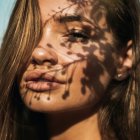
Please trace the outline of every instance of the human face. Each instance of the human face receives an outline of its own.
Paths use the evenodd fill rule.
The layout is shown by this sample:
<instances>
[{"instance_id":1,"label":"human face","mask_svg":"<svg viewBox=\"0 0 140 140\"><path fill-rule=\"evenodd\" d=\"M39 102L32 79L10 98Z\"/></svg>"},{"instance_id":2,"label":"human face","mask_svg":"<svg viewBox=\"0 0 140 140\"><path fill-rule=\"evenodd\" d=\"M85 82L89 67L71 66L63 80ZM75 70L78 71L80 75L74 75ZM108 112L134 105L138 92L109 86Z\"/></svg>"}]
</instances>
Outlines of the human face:
<instances>
[{"instance_id":1,"label":"human face","mask_svg":"<svg viewBox=\"0 0 140 140\"><path fill-rule=\"evenodd\" d=\"M41 12L43 27L43 33L41 39L39 43L35 48L31 55L31 59L27 68L22 75L19 88L21 96L24 102L30 109L41 112L55 112L75 110L86 108L92 108L102 100L105 95L105 91L115 72L116 66L116 51L113 42L114 38L106 20L106 11L104 5L98 0L91 0L86 1L82 0L38 0L39 2Z\"/></svg>"}]
</instances>

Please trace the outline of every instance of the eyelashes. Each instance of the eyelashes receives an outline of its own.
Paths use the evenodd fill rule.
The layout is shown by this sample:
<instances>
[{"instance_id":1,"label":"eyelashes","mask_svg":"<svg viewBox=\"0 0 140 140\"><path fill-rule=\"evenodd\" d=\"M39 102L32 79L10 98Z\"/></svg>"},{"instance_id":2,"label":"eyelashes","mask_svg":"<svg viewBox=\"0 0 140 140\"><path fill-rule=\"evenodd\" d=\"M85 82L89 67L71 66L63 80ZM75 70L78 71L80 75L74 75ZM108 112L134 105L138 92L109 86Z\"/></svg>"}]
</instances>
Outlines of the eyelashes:
<instances>
[{"instance_id":1,"label":"eyelashes","mask_svg":"<svg viewBox=\"0 0 140 140\"><path fill-rule=\"evenodd\" d=\"M74 43L80 42L83 43L89 40L90 38L90 34L88 33L83 29L72 29L67 32L69 33L67 33L62 36L65 37L66 41Z\"/></svg>"}]
</instances>

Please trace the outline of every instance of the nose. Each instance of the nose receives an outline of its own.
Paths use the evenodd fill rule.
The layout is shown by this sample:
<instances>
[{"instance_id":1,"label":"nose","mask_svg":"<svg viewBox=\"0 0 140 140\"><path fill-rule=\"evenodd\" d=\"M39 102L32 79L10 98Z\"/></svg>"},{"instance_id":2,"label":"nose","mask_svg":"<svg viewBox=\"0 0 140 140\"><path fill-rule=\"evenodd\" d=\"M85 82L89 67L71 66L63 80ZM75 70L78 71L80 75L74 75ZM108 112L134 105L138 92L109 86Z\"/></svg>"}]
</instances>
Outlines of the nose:
<instances>
[{"instance_id":1,"label":"nose","mask_svg":"<svg viewBox=\"0 0 140 140\"><path fill-rule=\"evenodd\" d=\"M58 59L56 53L52 50L41 47L43 46L39 46L35 48L32 54L32 62L36 63L34 64L42 65L47 62L48 63L52 64L53 65L57 64L58 63Z\"/></svg>"}]
</instances>

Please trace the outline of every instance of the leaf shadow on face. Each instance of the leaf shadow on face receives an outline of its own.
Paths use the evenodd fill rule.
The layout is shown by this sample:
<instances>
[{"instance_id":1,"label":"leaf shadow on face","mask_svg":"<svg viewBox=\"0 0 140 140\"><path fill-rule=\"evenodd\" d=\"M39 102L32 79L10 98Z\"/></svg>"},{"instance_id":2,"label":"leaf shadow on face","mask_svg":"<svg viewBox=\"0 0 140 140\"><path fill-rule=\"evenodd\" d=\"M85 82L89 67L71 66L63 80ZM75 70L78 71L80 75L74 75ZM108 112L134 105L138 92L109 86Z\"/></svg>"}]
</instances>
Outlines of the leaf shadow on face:
<instances>
[{"instance_id":1,"label":"leaf shadow on face","mask_svg":"<svg viewBox=\"0 0 140 140\"><path fill-rule=\"evenodd\" d=\"M72 84L74 75L78 65L84 61L86 61L86 67L82 69L83 74L84 76L80 78L81 88L81 92L82 96L86 96L86 90L87 88L96 93L97 98L101 99L97 102L95 100L96 104L94 109L92 113L93 113L97 110L95 108L99 108L96 106L101 106L101 102L105 97L105 88L101 81L101 75L103 75L105 70L107 72L110 77L112 77L112 70L115 66L113 54L115 50L112 46L112 44L108 43L105 34L110 32L110 28L101 29L98 27L96 27L93 32L97 33L92 35L91 34L90 40L88 40L84 41L82 46L80 46L85 53L87 54L86 57L83 55L79 53L75 53L79 59L70 63L64 65L62 70L62 75L66 75L67 79L67 83L65 89L65 91L62 96L62 100L67 101L67 100L73 93L70 92L70 88ZM60 130L57 131L54 135L60 134L62 132L75 123L80 121L91 115L91 113L85 112L84 116L79 117L74 120L72 116L71 115L72 121L71 121ZM67 53L68 54L61 54L67 56L73 60L72 56L73 54L74 53L70 51L73 46L73 42L64 41L66 42L60 43L60 47L64 47L70 49ZM93 10L91 11L90 18L95 18L95 14L98 15L96 11L98 11L98 6L94 6ZM41 94L36 94L31 97L30 101L30 105L32 105L32 99L34 98L39 101L41 97ZM57 46L54 46L52 42L48 42L46 46L51 48L49 49L54 49L55 52L56 50ZM84 6L86 4L81 0L77 1L71 0L70 1L76 4L82 2L80 6ZM68 72L68 70L71 65L73 65L73 69L70 77L67 76ZM105 59L101 60L100 60L94 52L99 51L99 54ZM46 98L46 100L50 100L51 96L51 89L48 94L48 98ZM100 13L96 21L98 22L102 16ZM24 97L23 98L27 97L26 96L27 91L26 90ZM79 116L76 112L75 114ZM56 70L56 74L57 76L57 72ZM36 67L33 68L36 69ZM105 43L102 42L107 42Z\"/></svg>"},{"instance_id":2,"label":"leaf shadow on face","mask_svg":"<svg viewBox=\"0 0 140 140\"><path fill-rule=\"evenodd\" d=\"M91 92L93 91L98 95L95 95L99 98L103 96L102 91L106 90L100 79L101 75L103 75L105 70L111 78L112 76L112 70L115 66L113 54L114 53L114 49L111 44L107 42L106 33L110 33L110 31L109 27L102 29L98 26L98 22L101 20L104 15L100 12L99 8L100 4L99 2L95 0L95 1L89 3L93 5L93 9L91 10L90 17L92 20L93 18L97 25L94 29L91 30L91 29L87 27L82 27L89 32L91 32L90 40L85 40L81 43L84 45L78 47L81 47L83 51L87 54L86 57L80 53L75 53L79 59L70 63L64 65L62 71L63 76L64 74L68 78L67 81L64 94L63 93L62 98L63 100L67 100L70 96L70 87L73 81L73 77L76 69L77 69L77 64L81 63L86 60L86 68L83 68L83 74L84 76L80 78L81 86L81 94L84 96L86 94L86 90L87 88L91 90ZM68 57L73 60L73 56L72 58L73 52L72 53L71 49L73 46L73 42L65 41L61 43L60 42L60 46L66 48L70 50L65 54L64 53L59 51L58 53L63 53L60 55L65 55ZM72 0L68 0L70 1L78 7L77 9L83 7L83 9L86 4L87 6L87 1L81 0L74 1ZM37 93L37 94L32 96L30 100L30 106L32 103L32 99L34 98L39 101L40 99L41 93ZM73 70L70 77L68 77L67 76L67 71L70 65L74 65ZM56 46L53 46L53 43L49 42L47 42L47 47L51 48L49 49L54 49L54 51L57 51ZM98 51L100 55L105 59L101 61L95 54L96 51ZM47 100L50 100L51 96L51 89L48 94L48 96ZM29 91L26 91L23 98L26 97L26 93ZM59 10L63 12L63 9ZM36 69L36 66L33 68ZM56 74L57 76L57 72L56 70ZM54 18L54 16L51 17ZM110 53L110 55L107 54Z\"/></svg>"}]
</instances>

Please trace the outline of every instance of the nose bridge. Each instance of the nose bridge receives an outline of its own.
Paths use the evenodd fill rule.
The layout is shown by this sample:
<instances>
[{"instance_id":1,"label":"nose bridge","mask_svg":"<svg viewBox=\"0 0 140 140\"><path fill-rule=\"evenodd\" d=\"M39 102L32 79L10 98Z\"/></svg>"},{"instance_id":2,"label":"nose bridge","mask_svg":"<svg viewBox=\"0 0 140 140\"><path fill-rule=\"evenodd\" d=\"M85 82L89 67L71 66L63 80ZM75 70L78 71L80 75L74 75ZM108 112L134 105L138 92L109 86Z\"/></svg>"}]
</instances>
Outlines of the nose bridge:
<instances>
[{"instance_id":1,"label":"nose bridge","mask_svg":"<svg viewBox=\"0 0 140 140\"><path fill-rule=\"evenodd\" d=\"M48 24L44 27L42 36L40 41L38 45L34 50L32 54L32 60L38 64L43 64L45 62L49 62L53 64L54 64L58 62L58 59L56 53L47 45L49 42L50 38L50 34L51 30L50 32L51 29L49 24L47 23Z\"/></svg>"}]
</instances>

